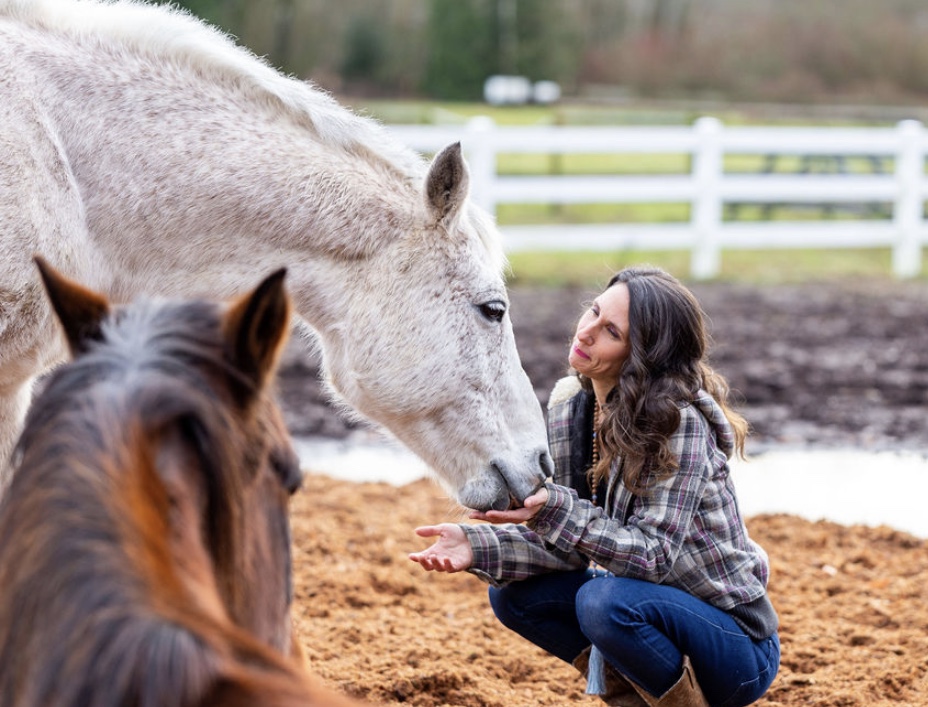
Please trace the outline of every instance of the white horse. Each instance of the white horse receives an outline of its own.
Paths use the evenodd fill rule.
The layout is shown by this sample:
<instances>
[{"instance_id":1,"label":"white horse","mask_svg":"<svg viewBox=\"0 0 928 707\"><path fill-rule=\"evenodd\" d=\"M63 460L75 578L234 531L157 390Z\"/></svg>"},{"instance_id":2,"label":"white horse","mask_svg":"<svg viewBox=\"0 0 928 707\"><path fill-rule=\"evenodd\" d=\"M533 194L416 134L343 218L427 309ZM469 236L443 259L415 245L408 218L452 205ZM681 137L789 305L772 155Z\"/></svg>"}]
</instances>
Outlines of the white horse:
<instances>
[{"instance_id":1,"label":"white horse","mask_svg":"<svg viewBox=\"0 0 928 707\"><path fill-rule=\"evenodd\" d=\"M286 266L298 316L317 334L326 379L337 400L385 427L429 464L457 502L476 509L502 508L525 498L550 471L542 412L517 354L508 313L500 239L491 219L468 201L468 173L458 144L446 148L429 163L392 139L377 123L352 113L306 83L285 77L220 33L182 12L125 0L0 0L0 401L0 454L5 462L24 418L34 378L64 358L65 347L31 260L37 252L63 272L120 302L139 294L228 297L278 266Z\"/></svg>"}]
</instances>

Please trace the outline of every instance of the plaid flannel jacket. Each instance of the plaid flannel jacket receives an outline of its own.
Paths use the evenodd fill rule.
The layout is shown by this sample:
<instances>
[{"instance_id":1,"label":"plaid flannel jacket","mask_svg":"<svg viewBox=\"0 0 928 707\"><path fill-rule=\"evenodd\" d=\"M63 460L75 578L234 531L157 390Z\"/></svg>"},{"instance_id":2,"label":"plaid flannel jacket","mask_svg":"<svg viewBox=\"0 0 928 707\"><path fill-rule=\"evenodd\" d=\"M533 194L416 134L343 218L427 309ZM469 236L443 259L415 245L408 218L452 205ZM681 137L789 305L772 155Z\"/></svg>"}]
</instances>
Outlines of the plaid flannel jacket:
<instances>
[{"instance_id":1,"label":"plaid flannel jacket","mask_svg":"<svg viewBox=\"0 0 928 707\"><path fill-rule=\"evenodd\" d=\"M694 401L682 404L680 426L670 441L680 467L672 476L660 480L646 496L632 495L615 472L602 508L580 496L590 493L571 466L571 456L583 435L577 435L577 419L588 420L591 395L579 389L579 384L564 378L552 393L548 417L549 444L556 470L553 483L546 484L550 496L529 527L521 525L462 525L475 554L471 572L496 586L542 573L586 567L592 561L615 574L675 586L723 610L766 599L769 564L765 551L750 539L739 511L727 461L733 449L733 433L720 407L710 395L701 390Z\"/></svg>"}]
</instances>

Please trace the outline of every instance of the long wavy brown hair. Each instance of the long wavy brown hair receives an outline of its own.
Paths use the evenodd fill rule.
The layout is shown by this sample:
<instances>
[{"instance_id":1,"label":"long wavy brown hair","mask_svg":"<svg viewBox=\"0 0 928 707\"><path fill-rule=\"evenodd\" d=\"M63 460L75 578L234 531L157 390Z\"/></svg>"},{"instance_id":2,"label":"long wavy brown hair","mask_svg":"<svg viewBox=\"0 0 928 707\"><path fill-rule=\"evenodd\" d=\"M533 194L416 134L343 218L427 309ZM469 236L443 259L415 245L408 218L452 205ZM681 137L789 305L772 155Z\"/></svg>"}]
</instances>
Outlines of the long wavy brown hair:
<instances>
[{"instance_id":1,"label":"long wavy brown hair","mask_svg":"<svg viewBox=\"0 0 928 707\"><path fill-rule=\"evenodd\" d=\"M733 430L736 454L743 457L749 423L729 405L729 386L725 379L711 368L707 360L710 339L707 329L707 318L695 295L675 278L657 267L641 266L624 269L611 278L606 288L625 283L629 292L629 356L603 408L599 430L600 460L590 471L593 488L609 476L614 460L620 458L624 483L636 493L646 493L655 480L673 474L680 464L670 448L669 440L680 424L679 403L695 399L700 388L706 390L719 404ZM585 390L592 390L592 382L581 375L580 380Z\"/></svg>"}]
</instances>

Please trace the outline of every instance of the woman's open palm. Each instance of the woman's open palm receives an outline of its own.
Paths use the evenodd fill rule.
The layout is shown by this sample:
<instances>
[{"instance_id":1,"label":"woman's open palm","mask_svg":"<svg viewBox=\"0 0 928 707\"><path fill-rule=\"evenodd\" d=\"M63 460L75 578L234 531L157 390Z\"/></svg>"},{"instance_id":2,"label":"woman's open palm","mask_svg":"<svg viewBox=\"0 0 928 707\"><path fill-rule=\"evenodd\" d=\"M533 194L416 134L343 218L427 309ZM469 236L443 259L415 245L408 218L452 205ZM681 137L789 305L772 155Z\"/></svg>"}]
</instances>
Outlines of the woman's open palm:
<instances>
[{"instance_id":1,"label":"woman's open palm","mask_svg":"<svg viewBox=\"0 0 928 707\"><path fill-rule=\"evenodd\" d=\"M409 554L409 559L418 563L426 570L452 573L468 569L473 564L473 552L463 530L456 524L445 523L440 525L419 527L414 531L421 537L437 537L436 542L428 548L420 552Z\"/></svg>"}]
</instances>

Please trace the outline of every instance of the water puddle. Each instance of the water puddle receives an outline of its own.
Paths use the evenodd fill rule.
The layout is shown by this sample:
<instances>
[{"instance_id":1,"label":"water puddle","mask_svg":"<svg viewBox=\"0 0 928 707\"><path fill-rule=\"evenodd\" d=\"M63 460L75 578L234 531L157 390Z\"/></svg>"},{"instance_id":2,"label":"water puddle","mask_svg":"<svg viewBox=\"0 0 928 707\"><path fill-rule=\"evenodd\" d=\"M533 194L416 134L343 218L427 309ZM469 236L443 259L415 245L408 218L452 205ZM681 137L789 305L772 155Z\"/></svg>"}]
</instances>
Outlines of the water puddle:
<instances>
[{"instance_id":1,"label":"water puddle","mask_svg":"<svg viewBox=\"0 0 928 707\"><path fill-rule=\"evenodd\" d=\"M856 450L769 450L752 456L751 461L732 463L732 470L743 514L749 516L765 513L789 513L814 521L824 519L843 524L886 525L928 539L928 452L872 452ZM345 440L315 439L296 439L297 450L305 467L310 471L353 482L385 482L400 486L428 476L424 463L396 442L386 441L378 434L365 432Z\"/></svg>"},{"instance_id":2,"label":"water puddle","mask_svg":"<svg viewBox=\"0 0 928 707\"><path fill-rule=\"evenodd\" d=\"M791 513L810 520L826 519L843 524L886 525L928 539L928 513L925 508L928 497L928 452L871 452L856 450L774 450L754 457L748 462L736 462L731 466L743 514L749 516L761 513Z\"/></svg>"}]
</instances>

